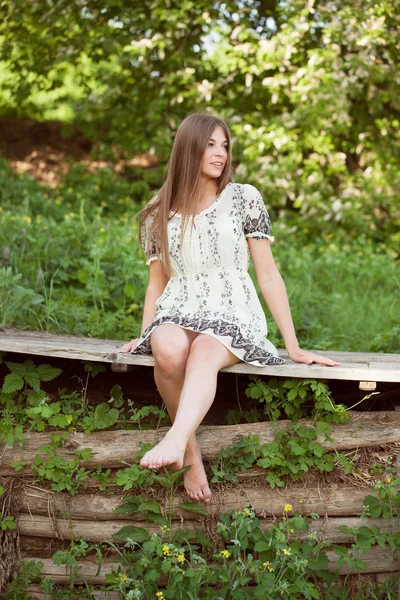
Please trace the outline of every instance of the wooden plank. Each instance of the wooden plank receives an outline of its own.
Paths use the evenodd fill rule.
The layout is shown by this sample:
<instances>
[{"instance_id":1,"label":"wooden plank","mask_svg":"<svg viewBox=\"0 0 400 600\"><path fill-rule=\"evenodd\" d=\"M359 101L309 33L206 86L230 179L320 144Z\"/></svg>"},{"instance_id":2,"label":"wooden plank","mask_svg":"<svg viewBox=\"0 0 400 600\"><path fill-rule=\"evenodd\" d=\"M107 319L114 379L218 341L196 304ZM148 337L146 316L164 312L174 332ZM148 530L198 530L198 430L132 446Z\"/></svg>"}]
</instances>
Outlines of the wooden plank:
<instances>
[{"instance_id":1,"label":"wooden plank","mask_svg":"<svg viewBox=\"0 0 400 600\"><path fill-rule=\"evenodd\" d=\"M17 519L18 529L21 536L34 536L46 538L73 539L81 538L89 542L105 542L113 540L112 536L119 532L123 527L127 526L127 521L105 521L58 519L40 515L20 513ZM340 532L338 528L342 526L355 527L361 527L362 525L379 527L382 533L395 533L397 529L396 523L391 519L362 519L355 517L344 517L346 518L313 519L310 524L310 532L318 534L318 538L336 543L349 544L353 543L354 539L352 535ZM184 523L172 522L171 531L183 530L188 531L193 531L195 527L202 529L201 521L188 521ZM160 532L160 526L151 523L147 526L145 521L135 521L135 526L147 529L150 535ZM309 531L298 531L291 534L290 539L308 539ZM262 520L260 526L261 530L266 531L274 527L274 521Z\"/></svg>"},{"instance_id":2,"label":"wooden plank","mask_svg":"<svg viewBox=\"0 0 400 600\"><path fill-rule=\"evenodd\" d=\"M122 598L119 592L115 591L104 591L100 590L92 589L90 598L93 600L121 600ZM27 587L28 596L30 600L50 600L49 593L44 592L38 584L32 584ZM75 600L75 597L72 595L69 589L68 600ZM82 598L82 596L76 596L76 599Z\"/></svg>"},{"instance_id":3,"label":"wooden plank","mask_svg":"<svg viewBox=\"0 0 400 600\"><path fill-rule=\"evenodd\" d=\"M104 469L121 467L121 460L132 461L142 442L156 444L169 429L163 426L157 430L118 430L94 432L90 435L80 432L71 433L63 447L57 450L59 456L71 459L75 457L75 452L87 448L92 448L91 459L82 460L80 464L89 470L101 465ZM324 436L319 436L318 440L326 450L341 450L400 442L400 413L392 411L374 413L352 412L350 422L343 424L331 424L331 435L333 442L325 440ZM273 441L276 427L286 428L292 421L284 420L276 424L269 422L244 424L228 426L203 426L199 428L198 438L204 460L211 460L222 450L250 435L257 435L261 444ZM14 461L22 460L26 462L24 474L30 473L30 466L40 446L47 444L51 441L52 431L41 433L27 433L21 446L10 447L4 443L0 445L0 476L16 474L11 465ZM310 420L302 419L298 423L304 426L313 425Z\"/></svg>"},{"instance_id":4,"label":"wooden plank","mask_svg":"<svg viewBox=\"0 0 400 600\"><path fill-rule=\"evenodd\" d=\"M83 584L85 583L98 585L105 584L105 575L113 571L117 571L122 564L108 560L103 561L102 566L98 573L98 561L91 559L84 559L80 561L81 567L78 578L74 580L76 584ZM58 584L69 583L70 577L68 568L62 565L58 566L53 563L52 559L37 559L34 557L25 557L24 555L23 560L28 561L34 561L44 563L40 572L40 576L48 578ZM126 570L122 567L122 571Z\"/></svg>"},{"instance_id":5,"label":"wooden plank","mask_svg":"<svg viewBox=\"0 0 400 600\"><path fill-rule=\"evenodd\" d=\"M383 549L377 546L373 546L368 554L359 553L358 558L362 560L366 563L366 569L359 572L362 574L367 573L383 573L387 574L400 572L400 559L399 555L394 555L392 551L388 549ZM329 569L331 571L335 571L342 575L358 573L354 568L343 566L338 569L335 564L338 560L338 556L334 552L328 551L326 553L330 562Z\"/></svg>"},{"instance_id":6,"label":"wooden plank","mask_svg":"<svg viewBox=\"0 0 400 600\"><path fill-rule=\"evenodd\" d=\"M279 355L288 360L283 366L257 367L241 362L222 371L227 372L285 377L311 378L322 379L375 381L400 382L400 354L349 353L317 351L317 354L325 355L342 363L340 367L329 368L318 365L306 365L298 363L294 363L288 359L286 351L279 349ZM121 354L119 351L125 341L97 339L33 332L9 330L1 333L0 338L0 351L6 351L19 353L112 363L145 366L154 366L154 360L152 356L137 356L130 354ZM388 365L387 369L381 365Z\"/></svg>"},{"instance_id":7,"label":"wooden plank","mask_svg":"<svg viewBox=\"0 0 400 600\"><path fill-rule=\"evenodd\" d=\"M349 486L334 485L330 487L319 487L307 488L299 486L281 489L261 488L244 488L238 485L235 490L227 490L223 494L215 494L210 503L204 506L210 516L216 516L221 512L233 509L241 510L250 503L258 516L269 517L281 516L284 505L290 502L294 511L303 514L313 512L320 515L335 516L360 516L363 512L363 501L366 496L376 494L369 488L357 488ZM34 487L25 487L21 500L21 512L47 516L70 518L77 520L89 518L96 521L123 520L133 521L142 519L141 515L117 515L113 511L125 501L122 495L105 496L100 494L87 494L72 496L68 494L41 490ZM196 514L178 509L182 498L173 497L173 519L178 521L197 519ZM168 510L166 504L163 510Z\"/></svg>"},{"instance_id":8,"label":"wooden plank","mask_svg":"<svg viewBox=\"0 0 400 600\"><path fill-rule=\"evenodd\" d=\"M366 569L361 573L386 573L391 572L395 573L400 571L400 559L394 557L390 550L384 550L378 547L372 547L371 551L366 555L359 555L366 563ZM96 575L98 569L98 565L97 561L86 559L80 561L81 566L80 575L75 583L101 584L105 583L105 574L117 570L121 565L115 562L110 562L104 559L99 575ZM39 559L43 564L40 574L43 577L47 577L57 583L69 583L69 575L65 566L56 566L51 559ZM337 572L342 575L350 573L354 573L354 569L350 569L346 566L343 566L338 569L335 564L338 559L337 555L333 552L329 551L327 554L330 561L329 570ZM26 561L37 560L33 557L23 557Z\"/></svg>"}]
</instances>

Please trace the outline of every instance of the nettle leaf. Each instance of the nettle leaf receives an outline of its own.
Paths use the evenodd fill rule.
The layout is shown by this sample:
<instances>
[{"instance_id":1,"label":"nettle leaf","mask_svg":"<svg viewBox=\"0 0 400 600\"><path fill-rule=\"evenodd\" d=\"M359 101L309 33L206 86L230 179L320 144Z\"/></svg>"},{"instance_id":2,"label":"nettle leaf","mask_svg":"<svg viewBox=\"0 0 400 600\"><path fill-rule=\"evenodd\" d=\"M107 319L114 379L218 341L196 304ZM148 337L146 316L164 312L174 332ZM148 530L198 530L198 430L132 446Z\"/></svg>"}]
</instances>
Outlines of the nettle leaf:
<instances>
[{"instance_id":1,"label":"nettle leaf","mask_svg":"<svg viewBox=\"0 0 400 600\"><path fill-rule=\"evenodd\" d=\"M140 504L141 500L144 497L140 496L142 497L134 497L130 498L125 502L113 510L113 513L118 514L133 514L137 512L139 504Z\"/></svg>"},{"instance_id":2,"label":"nettle leaf","mask_svg":"<svg viewBox=\"0 0 400 600\"><path fill-rule=\"evenodd\" d=\"M102 403L97 406L95 410L94 417L95 427L98 429L103 429L111 426L115 424L118 419L119 415L119 411L115 408L110 408L107 403Z\"/></svg>"},{"instance_id":3,"label":"nettle leaf","mask_svg":"<svg viewBox=\"0 0 400 600\"><path fill-rule=\"evenodd\" d=\"M42 364L37 367L37 369L36 369L41 381L50 381L52 380L60 374L62 373L62 369L57 368L53 367L50 365L46 364Z\"/></svg>"},{"instance_id":4,"label":"nettle leaf","mask_svg":"<svg viewBox=\"0 0 400 600\"><path fill-rule=\"evenodd\" d=\"M167 519L163 515L155 513L149 512L148 511L145 515L146 519L151 521L159 525L159 526L163 526L168 525L168 523Z\"/></svg>"},{"instance_id":5,"label":"nettle leaf","mask_svg":"<svg viewBox=\"0 0 400 600\"><path fill-rule=\"evenodd\" d=\"M195 502L182 502L179 504L179 508L186 511L198 514L205 516L208 516L208 513L205 507L200 504L201 503Z\"/></svg>"},{"instance_id":6,"label":"nettle leaf","mask_svg":"<svg viewBox=\"0 0 400 600\"><path fill-rule=\"evenodd\" d=\"M6 362L7 367L8 367L11 372L16 374L22 376L27 372L27 368L25 364L10 362Z\"/></svg>"},{"instance_id":7,"label":"nettle leaf","mask_svg":"<svg viewBox=\"0 0 400 600\"><path fill-rule=\"evenodd\" d=\"M116 541L125 541L128 539L135 542L141 543L145 541L150 537L146 529L140 527L130 526L123 527L118 533L112 535L112 538Z\"/></svg>"},{"instance_id":8,"label":"nettle leaf","mask_svg":"<svg viewBox=\"0 0 400 600\"><path fill-rule=\"evenodd\" d=\"M161 509L159 503L155 501L147 500L143 502L138 506L137 511L140 512L148 511L161 514Z\"/></svg>"},{"instance_id":9,"label":"nettle leaf","mask_svg":"<svg viewBox=\"0 0 400 600\"><path fill-rule=\"evenodd\" d=\"M32 371L28 371L24 376L25 381L30 385L35 392L39 392L40 390L40 378L38 374L38 373Z\"/></svg>"},{"instance_id":10,"label":"nettle leaf","mask_svg":"<svg viewBox=\"0 0 400 600\"><path fill-rule=\"evenodd\" d=\"M23 378L15 373L11 373L6 375L2 388L2 392L7 394L15 392L21 390L24 386L25 383Z\"/></svg>"}]
</instances>

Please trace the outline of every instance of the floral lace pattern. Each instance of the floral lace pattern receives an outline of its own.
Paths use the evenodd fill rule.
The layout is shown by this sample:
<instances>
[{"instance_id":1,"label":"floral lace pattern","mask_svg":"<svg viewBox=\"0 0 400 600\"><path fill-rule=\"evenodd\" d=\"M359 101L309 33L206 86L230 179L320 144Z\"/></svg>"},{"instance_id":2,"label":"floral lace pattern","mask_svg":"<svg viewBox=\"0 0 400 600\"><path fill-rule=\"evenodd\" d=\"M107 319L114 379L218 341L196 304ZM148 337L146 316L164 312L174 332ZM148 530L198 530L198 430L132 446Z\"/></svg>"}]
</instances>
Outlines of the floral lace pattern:
<instances>
[{"instance_id":1,"label":"floral lace pattern","mask_svg":"<svg viewBox=\"0 0 400 600\"><path fill-rule=\"evenodd\" d=\"M171 214L168 226L168 241L172 274L161 296L157 299L155 320L143 333L134 352L138 354L151 354L151 334L158 325L169 323L216 337L240 359L256 366L278 365L284 362L279 356L276 349L267 338L267 322L253 283L248 273L250 253L247 238L273 241L270 219L261 195L255 187L249 184L229 183L210 207L194 216L194 227L188 226L181 247L180 243L181 217L179 213ZM146 254L147 264L160 258L156 251L153 233L147 246L151 217L141 230L143 248L148 249Z\"/></svg>"}]
</instances>

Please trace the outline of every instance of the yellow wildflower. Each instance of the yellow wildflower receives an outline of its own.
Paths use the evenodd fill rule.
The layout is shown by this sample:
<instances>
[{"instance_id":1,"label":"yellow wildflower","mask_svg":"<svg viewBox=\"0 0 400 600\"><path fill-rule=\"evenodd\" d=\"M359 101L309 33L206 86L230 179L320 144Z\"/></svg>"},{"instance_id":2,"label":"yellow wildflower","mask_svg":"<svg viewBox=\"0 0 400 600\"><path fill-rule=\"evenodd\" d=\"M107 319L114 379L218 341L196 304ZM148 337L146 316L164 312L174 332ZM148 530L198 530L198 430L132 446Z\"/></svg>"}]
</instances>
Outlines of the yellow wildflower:
<instances>
[{"instance_id":1,"label":"yellow wildflower","mask_svg":"<svg viewBox=\"0 0 400 600\"><path fill-rule=\"evenodd\" d=\"M292 555L291 554L291 550L289 549L284 549L282 550L283 554L284 554L288 556Z\"/></svg>"},{"instance_id":2,"label":"yellow wildflower","mask_svg":"<svg viewBox=\"0 0 400 600\"><path fill-rule=\"evenodd\" d=\"M29 216L23 216L23 220L28 223L31 223L32 221L31 217Z\"/></svg>"},{"instance_id":3,"label":"yellow wildflower","mask_svg":"<svg viewBox=\"0 0 400 600\"><path fill-rule=\"evenodd\" d=\"M169 553L169 547L168 545L164 545L163 547L163 551L164 555L168 555Z\"/></svg>"},{"instance_id":4,"label":"yellow wildflower","mask_svg":"<svg viewBox=\"0 0 400 600\"><path fill-rule=\"evenodd\" d=\"M292 511L293 509L292 505L290 504L285 504L283 508L284 511L287 512Z\"/></svg>"},{"instance_id":5,"label":"yellow wildflower","mask_svg":"<svg viewBox=\"0 0 400 600\"><path fill-rule=\"evenodd\" d=\"M391 477L386 477L386 478L385 482L388 483L390 483L392 481Z\"/></svg>"},{"instance_id":6,"label":"yellow wildflower","mask_svg":"<svg viewBox=\"0 0 400 600\"><path fill-rule=\"evenodd\" d=\"M267 568L269 570L267 571L273 572L274 570L269 561L267 561L263 563L263 566Z\"/></svg>"},{"instance_id":7,"label":"yellow wildflower","mask_svg":"<svg viewBox=\"0 0 400 600\"><path fill-rule=\"evenodd\" d=\"M177 559L177 560L179 563L183 563L185 559L184 560L184 555L182 554L178 554Z\"/></svg>"},{"instance_id":8,"label":"yellow wildflower","mask_svg":"<svg viewBox=\"0 0 400 600\"><path fill-rule=\"evenodd\" d=\"M156 593L156 598L159 600L164 600L165 596L164 596L163 592L160 591Z\"/></svg>"},{"instance_id":9,"label":"yellow wildflower","mask_svg":"<svg viewBox=\"0 0 400 600\"><path fill-rule=\"evenodd\" d=\"M243 511L243 515L244 514L247 516L251 516L251 513L249 509L245 508Z\"/></svg>"},{"instance_id":10,"label":"yellow wildflower","mask_svg":"<svg viewBox=\"0 0 400 600\"><path fill-rule=\"evenodd\" d=\"M221 555L228 559L230 556L230 552L226 550L224 550L220 552L220 556Z\"/></svg>"},{"instance_id":11,"label":"yellow wildflower","mask_svg":"<svg viewBox=\"0 0 400 600\"><path fill-rule=\"evenodd\" d=\"M125 574L119 574L118 580L119 579L121 581L128 581L129 579L129 577Z\"/></svg>"}]
</instances>

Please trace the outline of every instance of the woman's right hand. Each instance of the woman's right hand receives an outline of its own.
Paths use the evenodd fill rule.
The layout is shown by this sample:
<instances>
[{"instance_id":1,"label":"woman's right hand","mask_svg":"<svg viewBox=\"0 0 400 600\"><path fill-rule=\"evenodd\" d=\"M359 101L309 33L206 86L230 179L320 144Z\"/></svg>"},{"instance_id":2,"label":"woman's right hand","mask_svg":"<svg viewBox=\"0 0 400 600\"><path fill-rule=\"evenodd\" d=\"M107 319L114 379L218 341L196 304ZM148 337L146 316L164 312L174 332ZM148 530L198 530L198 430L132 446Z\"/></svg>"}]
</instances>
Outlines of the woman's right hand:
<instances>
[{"instance_id":1,"label":"woman's right hand","mask_svg":"<svg viewBox=\"0 0 400 600\"><path fill-rule=\"evenodd\" d=\"M122 347L119 351L119 352L124 353L128 353L135 349L140 338L135 338L128 343L123 346Z\"/></svg>"}]
</instances>

